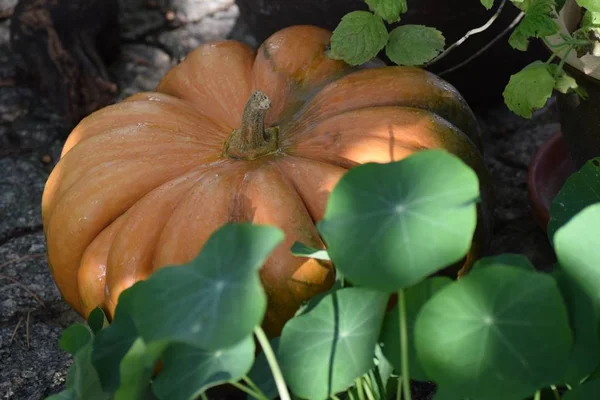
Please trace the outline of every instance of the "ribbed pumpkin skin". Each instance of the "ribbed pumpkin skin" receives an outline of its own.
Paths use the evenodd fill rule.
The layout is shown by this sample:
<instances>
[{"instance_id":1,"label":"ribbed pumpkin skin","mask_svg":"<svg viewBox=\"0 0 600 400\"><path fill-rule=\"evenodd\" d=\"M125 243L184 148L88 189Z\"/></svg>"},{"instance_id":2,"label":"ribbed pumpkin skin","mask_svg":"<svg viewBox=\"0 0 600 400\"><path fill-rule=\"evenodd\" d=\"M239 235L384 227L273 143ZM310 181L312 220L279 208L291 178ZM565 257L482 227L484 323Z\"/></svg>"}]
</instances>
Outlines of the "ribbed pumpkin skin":
<instances>
[{"instance_id":1,"label":"ribbed pumpkin skin","mask_svg":"<svg viewBox=\"0 0 600 400\"><path fill-rule=\"evenodd\" d=\"M95 306L101 306L112 316L120 292L160 267L188 262L198 254L208 237L224 223L240 221L274 225L283 229L287 237L262 268L261 276L270 302L263 326L269 334L276 335L302 302L331 286L335 278L330 264L291 256L289 249L295 240L316 247L324 247L314 224L323 217L328 194L347 169L360 163L397 161L421 149L444 148L456 154L477 171L484 187L488 176L476 144L479 140L476 123L470 110L453 88L433 75L417 68L387 67L358 70L328 58L325 53L331 33L316 27L300 26L284 29L267 40L256 52L236 41L210 42L199 47L162 79L155 92L141 93L96 112L84 119L70 134L57 165L47 181L42 204L43 222L51 271L64 299L85 317ZM224 147L232 131L240 127L245 103L255 89L269 96L272 106L265 117L266 127L279 127L279 152L248 161L225 156ZM487 218L481 219L472 253L486 240ZM484 208L489 194L483 192Z\"/></svg>"}]
</instances>

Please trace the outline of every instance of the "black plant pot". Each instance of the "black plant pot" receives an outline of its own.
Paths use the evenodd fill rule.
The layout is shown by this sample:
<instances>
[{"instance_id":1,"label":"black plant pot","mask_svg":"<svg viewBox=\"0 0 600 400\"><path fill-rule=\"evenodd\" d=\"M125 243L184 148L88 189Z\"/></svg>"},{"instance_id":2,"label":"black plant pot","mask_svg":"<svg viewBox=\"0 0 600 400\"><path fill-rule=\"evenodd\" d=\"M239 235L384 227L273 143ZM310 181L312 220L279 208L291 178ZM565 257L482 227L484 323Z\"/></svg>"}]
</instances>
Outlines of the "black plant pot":
<instances>
[{"instance_id":1,"label":"black plant pot","mask_svg":"<svg viewBox=\"0 0 600 400\"><path fill-rule=\"evenodd\" d=\"M519 14L519 10L508 1L498 18L491 27L484 32L473 36L443 59L431 66L429 70L439 75L458 89L474 109L502 101L502 93L511 75L517 72L535 59L544 58L547 54L543 46L533 42L528 52L521 52L511 48L507 41L511 31L504 32ZM349 12L369 9L363 0L236 0L241 17L259 43L275 32L288 26L306 24L319 26L331 30L335 29L343 15ZM401 24L421 24L434 27L443 32L448 46L462 37L471 29L479 27L486 23L498 8L500 2L490 11L486 10L478 0L421 0L409 4L409 12L402 16ZM498 35L503 35L477 57L464 65L450 72L445 72L463 62L493 41ZM383 51L379 56L390 64Z\"/></svg>"}]
</instances>

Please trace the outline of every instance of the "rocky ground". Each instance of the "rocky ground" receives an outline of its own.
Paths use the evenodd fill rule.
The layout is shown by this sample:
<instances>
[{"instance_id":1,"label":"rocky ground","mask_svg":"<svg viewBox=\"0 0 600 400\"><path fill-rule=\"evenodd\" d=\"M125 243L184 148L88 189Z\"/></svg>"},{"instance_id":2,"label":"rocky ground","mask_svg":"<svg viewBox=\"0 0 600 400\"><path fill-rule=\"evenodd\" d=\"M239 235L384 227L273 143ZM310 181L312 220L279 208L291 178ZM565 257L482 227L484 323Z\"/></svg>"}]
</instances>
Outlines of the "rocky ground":
<instances>
[{"instance_id":1,"label":"rocky ground","mask_svg":"<svg viewBox=\"0 0 600 400\"><path fill-rule=\"evenodd\" d=\"M45 181L57 158L68 130L50 107L31 90L16 86L14 79L15 68L9 45L9 22L6 11L17 1L0 0L0 361L0 398L12 400L41 399L61 390L70 361L69 357L59 349L57 344L62 330L79 318L62 300L52 281L44 256L45 246L40 217L40 203ZM206 40L231 37L256 45L237 20L238 12L232 0L171 0L172 12L160 7L164 1L122 0L122 36L123 50L119 59L110 66L110 71L118 80L121 98L142 90L153 89L160 77L189 50ZM528 164L537 148L558 130L557 114L553 101L529 122L516 117L501 104L478 114L486 136L486 160L495 180L497 196L496 223L492 253L514 252L526 254L539 268L546 269L553 263L553 254L544 235L533 222L528 204L526 180ZM430 398L426 393L420 399Z\"/></svg>"}]
</instances>

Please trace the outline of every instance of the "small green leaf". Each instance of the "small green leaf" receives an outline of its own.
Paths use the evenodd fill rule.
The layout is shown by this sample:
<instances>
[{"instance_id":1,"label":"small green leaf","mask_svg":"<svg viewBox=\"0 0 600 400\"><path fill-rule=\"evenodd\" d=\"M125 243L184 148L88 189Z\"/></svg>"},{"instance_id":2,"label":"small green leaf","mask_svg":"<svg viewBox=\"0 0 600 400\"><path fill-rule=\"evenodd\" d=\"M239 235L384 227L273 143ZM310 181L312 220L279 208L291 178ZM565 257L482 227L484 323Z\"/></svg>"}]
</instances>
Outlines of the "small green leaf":
<instances>
[{"instance_id":1,"label":"small green leaf","mask_svg":"<svg viewBox=\"0 0 600 400\"><path fill-rule=\"evenodd\" d=\"M443 51L445 44L445 38L441 32L433 28L421 25L403 25L396 28L390 33L389 40L386 47L386 55L395 63L399 65L414 66L422 65L430 61Z\"/></svg>"},{"instance_id":2,"label":"small green leaf","mask_svg":"<svg viewBox=\"0 0 600 400\"><path fill-rule=\"evenodd\" d=\"M93 333L96 334L101 331L104 327L108 326L108 322L103 310L97 306L88 316L88 324Z\"/></svg>"},{"instance_id":3,"label":"small green leaf","mask_svg":"<svg viewBox=\"0 0 600 400\"><path fill-rule=\"evenodd\" d=\"M46 398L45 400L78 400L75 395L74 389L70 388L72 389L67 389L61 392Z\"/></svg>"},{"instance_id":4,"label":"small green leaf","mask_svg":"<svg viewBox=\"0 0 600 400\"><path fill-rule=\"evenodd\" d=\"M331 38L331 49L328 56L334 59L342 60L351 65L360 65L372 59L383 49L387 42L388 38L388 34L386 26L381 18L367 11L355 11L347 14L343 17L339 25L335 29Z\"/></svg>"},{"instance_id":5,"label":"small green leaf","mask_svg":"<svg viewBox=\"0 0 600 400\"><path fill-rule=\"evenodd\" d=\"M579 386L574 387L571 391L566 392L562 400L597 400L600 392L600 380L594 380L586 382Z\"/></svg>"},{"instance_id":6,"label":"small green leaf","mask_svg":"<svg viewBox=\"0 0 600 400\"><path fill-rule=\"evenodd\" d=\"M292 246L291 251L294 256L301 257L305 257L317 259L321 260L330 261L330 258L328 254L327 250L313 248L299 242L295 242Z\"/></svg>"},{"instance_id":7,"label":"small green leaf","mask_svg":"<svg viewBox=\"0 0 600 400\"><path fill-rule=\"evenodd\" d=\"M252 335L248 337L230 347L211 351L207 351L184 344L172 344L165 352L163 357L164 363L163 369L154 382L153 387L154 392L160 399L177 400L195 399L211 387L230 381L237 381L244 377L251 367L254 360L255 345Z\"/></svg>"},{"instance_id":8,"label":"small green leaf","mask_svg":"<svg viewBox=\"0 0 600 400\"><path fill-rule=\"evenodd\" d=\"M479 199L479 187L477 175L457 157L443 150L422 150L400 161L383 164L370 163L355 167L345 174L330 194L324 219L317 226L327 245L329 254L337 268L353 284L389 292L394 292L417 283L427 276L461 259L470 248L476 223L476 204Z\"/></svg>"},{"instance_id":9,"label":"small green leaf","mask_svg":"<svg viewBox=\"0 0 600 400\"><path fill-rule=\"evenodd\" d=\"M146 399L150 391L150 379L153 373L158 359L161 355L166 345L165 343L152 343L148 345L141 338L137 338L120 363L120 385L115 395L115 400Z\"/></svg>"},{"instance_id":10,"label":"small green leaf","mask_svg":"<svg viewBox=\"0 0 600 400\"><path fill-rule=\"evenodd\" d=\"M119 388L121 380L120 375L120 368L121 362L128 352L135 341L139 337L131 315L132 297L142 283L138 282L120 294L115 312L115 316L112 322L109 326L98 333L94 341L91 359L94 366L98 374L104 390L108 392L114 392Z\"/></svg>"},{"instance_id":11,"label":"small green leaf","mask_svg":"<svg viewBox=\"0 0 600 400\"><path fill-rule=\"evenodd\" d=\"M555 34L559 31L559 27L554 17L554 12L555 0L538 0L531 3L527 8L525 16L513 32L509 38L509 44L514 48L522 51L526 51L528 47L530 38L535 38L544 37Z\"/></svg>"},{"instance_id":12,"label":"small green leaf","mask_svg":"<svg viewBox=\"0 0 600 400\"><path fill-rule=\"evenodd\" d=\"M393 23L400 20L400 14L407 12L407 4L406 0L365 0L369 7L375 14L379 16L385 20L389 23Z\"/></svg>"},{"instance_id":13,"label":"small green leaf","mask_svg":"<svg viewBox=\"0 0 600 400\"><path fill-rule=\"evenodd\" d=\"M447 286L436 294L422 307L415 324L415 343L418 360L426 373L444 393L453 393L455 398L463 397L490 400L500 400L525 398L540 388L554 384L564 376L565 367L570 355L572 340L566 307L556 283L551 276L522 268L502 265L477 268L461 279Z\"/></svg>"},{"instance_id":14,"label":"small green leaf","mask_svg":"<svg viewBox=\"0 0 600 400\"><path fill-rule=\"evenodd\" d=\"M59 347L63 350L73 355L74 355L85 346L91 342L93 338L93 334L88 327L82 324L73 324L64 330L59 340Z\"/></svg>"},{"instance_id":15,"label":"small green leaf","mask_svg":"<svg viewBox=\"0 0 600 400\"><path fill-rule=\"evenodd\" d=\"M92 343L90 342L78 351L70 368L67 377L67 389L72 389L75 399L96 400L112 400L112 396L108 393L103 392L98 375L91 362Z\"/></svg>"},{"instance_id":16,"label":"small green leaf","mask_svg":"<svg viewBox=\"0 0 600 400\"><path fill-rule=\"evenodd\" d=\"M598 314L593 300L583 291L581 287L566 274L562 271L556 269L552 274L557 282L566 304L569 313L570 323L574 336L574 341L571 356L567 368L564 381L572 385L576 385L584 378L590 374L597 366L599 361L598 325L591 321L598 321Z\"/></svg>"},{"instance_id":17,"label":"small green leaf","mask_svg":"<svg viewBox=\"0 0 600 400\"><path fill-rule=\"evenodd\" d=\"M557 230L586 207L595 203L600 203L600 157L589 161L578 171L569 176L559 192L552 202L550 208L550 220L547 227L548 237L552 240Z\"/></svg>"},{"instance_id":18,"label":"small green leaf","mask_svg":"<svg viewBox=\"0 0 600 400\"><path fill-rule=\"evenodd\" d=\"M595 301L596 306L600 306L600 263L600 236L597 231L600 224L600 202L585 208L555 232L554 245L558 260L563 270L572 278L581 285Z\"/></svg>"},{"instance_id":19,"label":"small green leaf","mask_svg":"<svg viewBox=\"0 0 600 400\"><path fill-rule=\"evenodd\" d=\"M313 400L326 399L331 395L349 388L354 382L356 378L368 372L374 365L374 351L381 327L388 297L385 293L378 292L363 288L344 288L336 291L326 296L309 312L293 318L284 326L279 345L278 358L285 380L296 396Z\"/></svg>"},{"instance_id":20,"label":"small green leaf","mask_svg":"<svg viewBox=\"0 0 600 400\"><path fill-rule=\"evenodd\" d=\"M224 225L210 237L199 256L186 265L160 269L140 284L140 292L133 300L134 321L140 335L148 342L168 340L182 342L207 350L218 349L231 346L251 334L254 328L261 323L266 309L266 296L260 280L259 271L270 254L284 239L283 232L277 228L243 223Z\"/></svg>"},{"instance_id":21,"label":"small green leaf","mask_svg":"<svg viewBox=\"0 0 600 400\"><path fill-rule=\"evenodd\" d=\"M501 255L484 257L476 261L472 269L485 267L495 265L500 265L518 267L522 268L526 270L535 271L535 267L533 265L526 256L519 254L506 253Z\"/></svg>"},{"instance_id":22,"label":"small green leaf","mask_svg":"<svg viewBox=\"0 0 600 400\"><path fill-rule=\"evenodd\" d=\"M258 386L258 387L267 397L270 400L276 399L278 396L278 390L269 365L264 352L261 352L257 357L248 375L249 379ZM278 353L280 337L275 338L270 340L270 344L275 354ZM248 400L252 399L248 396Z\"/></svg>"},{"instance_id":23,"label":"small green leaf","mask_svg":"<svg viewBox=\"0 0 600 400\"><path fill-rule=\"evenodd\" d=\"M414 344L414 324L421 307L436 293L447 285L452 282L449 278L443 277L435 277L426 280L414 286L407 289L405 293L407 318L407 328L409 352L409 368L411 380L424 381L430 380L420 366L416 356ZM383 343L383 352L385 356L393 365L398 374L401 370L401 354L399 336L400 329L399 325L398 304L391 311L387 313L384 322L381 335L381 340Z\"/></svg>"},{"instance_id":24,"label":"small green leaf","mask_svg":"<svg viewBox=\"0 0 600 400\"><path fill-rule=\"evenodd\" d=\"M494 3L495 0L480 0L482 5L488 10L489 10L493 7Z\"/></svg>"},{"instance_id":25,"label":"small green leaf","mask_svg":"<svg viewBox=\"0 0 600 400\"><path fill-rule=\"evenodd\" d=\"M505 102L509 109L518 115L527 118L531 118L533 111L543 107L551 96L556 83L549 69L548 65L540 61L537 61L529 65L519 72L511 76L508 84L503 93Z\"/></svg>"},{"instance_id":26,"label":"small green leaf","mask_svg":"<svg viewBox=\"0 0 600 400\"><path fill-rule=\"evenodd\" d=\"M576 91L579 86L574 78L567 74L564 69L558 71L558 66L554 64L550 64L550 70L553 75L556 76L555 89L562 93L567 93L572 90Z\"/></svg>"},{"instance_id":27,"label":"small green leaf","mask_svg":"<svg viewBox=\"0 0 600 400\"><path fill-rule=\"evenodd\" d=\"M577 3L582 7L590 11L595 12L600 12L600 0L577 0Z\"/></svg>"}]
</instances>

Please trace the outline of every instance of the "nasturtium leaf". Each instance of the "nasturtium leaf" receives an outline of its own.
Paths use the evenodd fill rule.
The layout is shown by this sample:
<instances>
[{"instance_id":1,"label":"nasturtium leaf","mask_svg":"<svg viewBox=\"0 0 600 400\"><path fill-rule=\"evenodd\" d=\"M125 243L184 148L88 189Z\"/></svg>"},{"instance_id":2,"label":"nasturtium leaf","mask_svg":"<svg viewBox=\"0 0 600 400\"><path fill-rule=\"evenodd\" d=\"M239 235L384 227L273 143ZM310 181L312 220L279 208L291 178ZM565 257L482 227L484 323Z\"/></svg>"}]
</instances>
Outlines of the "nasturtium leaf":
<instances>
[{"instance_id":1,"label":"nasturtium leaf","mask_svg":"<svg viewBox=\"0 0 600 400\"><path fill-rule=\"evenodd\" d=\"M488 10L489 10L493 7L494 3L495 0L480 0L482 5Z\"/></svg>"},{"instance_id":2,"label":"nasturtium leaf","mask_svg":"<svg viewBox=\"0 0 600 400\"><path fill-rule=\"evenodd\" d=\"M147 342L167 340L185 343L207 350L215 350L231 346L251 334L256 326L261 324L266 308L266 296L260 280L259 270L275 247L283 241L284 235L279 228L243 223L224 225L209 238L199 256L183 266L169 267L158 270L140 285L140 292L133 300L133 319L140 335Z\"/></svg>"},{"instance_id":3,"label":"nasturtium leaf","mask_svg":"<svg viewBox=\"0 0 600 400\"><path fill-rule=\"evenodd\" d=\"M350 387L358 377L368 372L374 365L374 355L375 347L380 331L388 298L387 294L363 288L352 287L338 290L326 296L311 311L291 319L285 324L279 343L278 359L286 382L296 396L313 400L321 400Z\"/></svg>"},{"instance_id":4,"label":"nasturtium leaf","mask_svg":"<svg viewBox=\"0 0 600 400\"><path fill-rule=\"evenodd\" d=\"M93 335L89 328L82 324L73 324L64 330L59 340L59 347L63 350L73 355L74 355L85 346L90 343L93 339Z\"/></svg>"},{"instance_id":5,"label":"nasturtium leaf","mask_svg":"<svg viewBox=\"0 0 600 400\"><path fill-rule=\"evenodd\" d=\"M272 372L267 360L264 352L261 352L256 358L248 375L248 377L263 393L269 400L272 400L277 398L279 394ZM277 337L270 340L270 345L276 355L278 353L280 337ZM253 397L249 396L248 400L254 399Z\"/></svg>"},{"instance_id":6,"label":"nasturtium leaf","mask_svg":"<svg viewBox=\"0 0 600 400\"><path fill-rule=\"evenodd\" d=\"M318 249L310 247L304 244L299 242L295 242L292 246L291 251L293 255L300 257L305 257L317 259L321 260L330 261L330 258L326 249Z\"/></svg>"},{"instance_id":7,"label":"nasturtium leaf","mask_svg":"<svg viewBox=\"0 0 600 400\"><path fill-rule=\"evenodd\" d=\"M564 400L597 400L600 392L600 380L593 380L591 381L585 381L582 385L574 387L571 391L566 392L562 398Z\"/></svg>"},{"instance_id":8,"label":"nasturtium leaf","mask_svg":"<svg viewBox=\"0 0 600 400\"><path fill-rule=\"evenodd\" d=\"M559 31L559 27L554 17L554 12L555 0L538 0L530 3L527 8L525 16L513 32L509 38L509 44L514 48L523 51L527 50L530 38L544 37L555 34Z\"/></svg>"},{"instance_id":9,"label":"nasturtium leaf","mask_svg":"<svg viewBox=\"0 0 600 400\"><path fill-rule=\"evenodd\" d=\"M479 186L477 174L457 157L443 150L423 150L400 161L383 164L370 163L355 167L346 173L334 188L329 198L324 219L318 225L318 229L327 244L328 252L336 267L348 281L356 285L392 292L415 284L431 274L461 259L470 247L476 223L476 204L479 200Z\"/></svg>"},{"instance_id":10,"label":"nasturtium leaf","mask_svg":"<svg viewBox=\"0 0 600 400\"><path fill-rule=\"evenodd\" d=\"M193 400L210 388L229 381L237 381L246 375L252 366L254 360L255 344L252 336L249 336L230 347L209 351L183 344L173 344L167 348L163 356L163 369L154 381L153 388L154 393L162 400Z\"/></svg>"},{"instance_id":11,"label":"nasturtium leaf","mask_svg":"<svg viewBox=\"0 0 600 400\"><path fill-rule=\"evenodd\" d=\"M590 374L598 365L599 360L598 325L592 322L598 320L598 312L593 301L582 289L577 283L561 270L554 270L553 275L558 285L563 297L569 313L570 323L573 334L573 346L570 359L567 365L567 370L563 381L572 385L576 385L584 378Z\"/></svg>"},{"instance_id":12,"label":"nasturtium leaf","mask_svg":"<svg viewBox=\"0 0 600 400\"><path fill-rule=\"evenodd\" d=\"M142 338L137 338L132 345L120 363L120 385L115 395L115 400L146 399L151 392L150 379L155 369L157 361L166 347L166 343L156 342L147 345Z\"/></svg>"},{"instance_id":13,"label":"nasturtium leaf","mask_svg":"<svg viewBox=\"0 0 600 400\"><path fill-rule=\"evenodd\" d=\"M600 0L577 0L577 3L582 7L590 11L595 12L600 12Z\"/></svg>"},{"instance_id":14,"label":"nasturtium leaf","mask_svg":"<svg viewBox=\"0 0 600 400\"><path fill-rule=\"evenodd\" d=\"M74 389L70 388L65 390L61 392L46 398L45 400L78 400L75 395Z\"/></svg>"},{"instance_id":15,"label":"nasturtium leaf","mask_svg":"<svg viewBox=\"0 0 600 400\"><path fill-rule=\"evenodd\" d=\"M535 61L527 66L519 72L511 76L508 84L503 93L505 102L509 109L518 115L527 118L531 118L533 111L543 107L551 96L555 85L555 80L549 69L548 65L540 61Z\"/></svg>"},{"instance_id":16,"label":"nasturtium leaf","mask_svg":"<svg viewBox=\"0 0 600 400\"><path fill-rule=\"evenodd\" d=\"M554 247L559 263L564 271L584 288L593 299L597 307L600 307L600 235L597 230L600 225L600 202L583 209L567 223L557 230L554 236Z\"/></svg>"},{"instance_id":17,"label":"nasturtium leaf","mask_svg":"<svg viewBox=\"0 0 600 400\"><path fill-rule=\"evenodd\" d=\"M97 400L112 400L112 394L103 391L100 382L97 372L91 362L92 343L90 342L83 347L75 354L73 363L68 371L66 386L73 391L74 399Z\"/></svg>"},{"instance_id":18,"label":"nasturtium leaf","mask_svg":"<svg viewBox=\"0 0 600 400\"><path fill-rule=\"evenodd\" d=\"M390 23L396 22L400 20L400 14L407 12L407 4L406 0L365 0L369 7L374 13Z\"/></svg>"},{"instance_id":19,"label":"nasturtium leaf","mask_svg":"<svg viewBox=\"0 0 600 400\"><path fill-rule=\"evenodd\" d=\"M544 386L554 384L564 376L565 367L571 353L572 337L566 307L556 283L551 276L519 267L499 265L474 269L469 274L438 292L421 308L415 324L415 344L418 359L427 376L436 383L442 391L469 398L492 400L522 399Z\"/></svg>"},{"instance_id":20,"label":"nasturtium leaf","mask_svg":"<svg viewBox=\"0 0 600 400\"><path fill-rule=\"evenodd\" d=\"M414 66L422 65L430 61L443 51L445 44L445 39L442 33L434 28L421 25L414 25L407 24L398 27L392 30L389 36L389 40L386 47L386 55L395 63L399 65Z\"/></svg>"},{"instance_id":21,"label":"nasturtium leaf","mask_svg":"<svg viewBox=\"0 0 600 400\"><path fill-rule=\"evenodd\" d=\"M120 374L120 369L121 361L126 355L137 338L138 334L131 315L132 299L141 284L142 283L138 282L120 294L115 312L115 317L110 325L98 333L94 340L91 360L97 372L103 388L106 392L115 392L119 387L121 381Z\"/></svg>"},{"instance_id":22,"label":"nasturtium leaf","mask_svg":"<svg viewBox=\"0 0 600 400\"><path fill-rule=\"evenodd\" d=\"M88 316L88 324L93 333L96 334L101 331L104 327L108 326L108 322L104 312L101 308L97 307L96 306Z\"/></svg>"},{"instance_id":23,"label":"nasturtium leaf","mask_svg":"<svg viewBox=\"0 0 600 400\"><path fill-rule=\"evenodd\" d=\"M444 277L433 277L422 282L405 290L407 332L409 351L409 371L411 379L419 381L427 381L429 379L421 367L416 356L414 344L414 324L421 307L436 293L447 285L452 282L451 279ZM393 365L397 374L401 374L401 353L399 335L400 333L398 303L394 308L386 314L381 334L381 340L383 344L383 354Z\"/></svg>"},{"instance_id":24,"label":"nasturtium leaf","mask_svg":"<svg viewBox=\"0 0 600 400\"><path fill-rule=\"evenodd\" d=\"M536 269L526 256L520 254L508 253L499 255L484 257L476 261L472 269L490 266L500 265L516 267L520 267L526 270L534 271Z\"/></svg>"},{"instance_id":25,"label":"nasturtium leaf","mask_svg":"<svg viewBox=\"0 0 600 400\"><path fill-rule=\"evenodd\" d=\"M552 202L550 208L550 220L547 228L548 236L552 241L557 230L586 207L596 203L600 203L600 157L587 162L581 169L570 176Z\"/></svg>"},{"instance_id":26,"label":"nasturtium leaf","mask_svg":"<svg viewBox=\"0 0 600 400\"><path fill-rule=\"evenodd\" d=\"M365 63L375 57L385 46L388 40L388 32L382 18L366 11L354 11L345 15L334 31L331 40L331 49L328 53L329 57L335 59L342 60L351 65L359 65Z\"/></svg>"}]
</instances>

